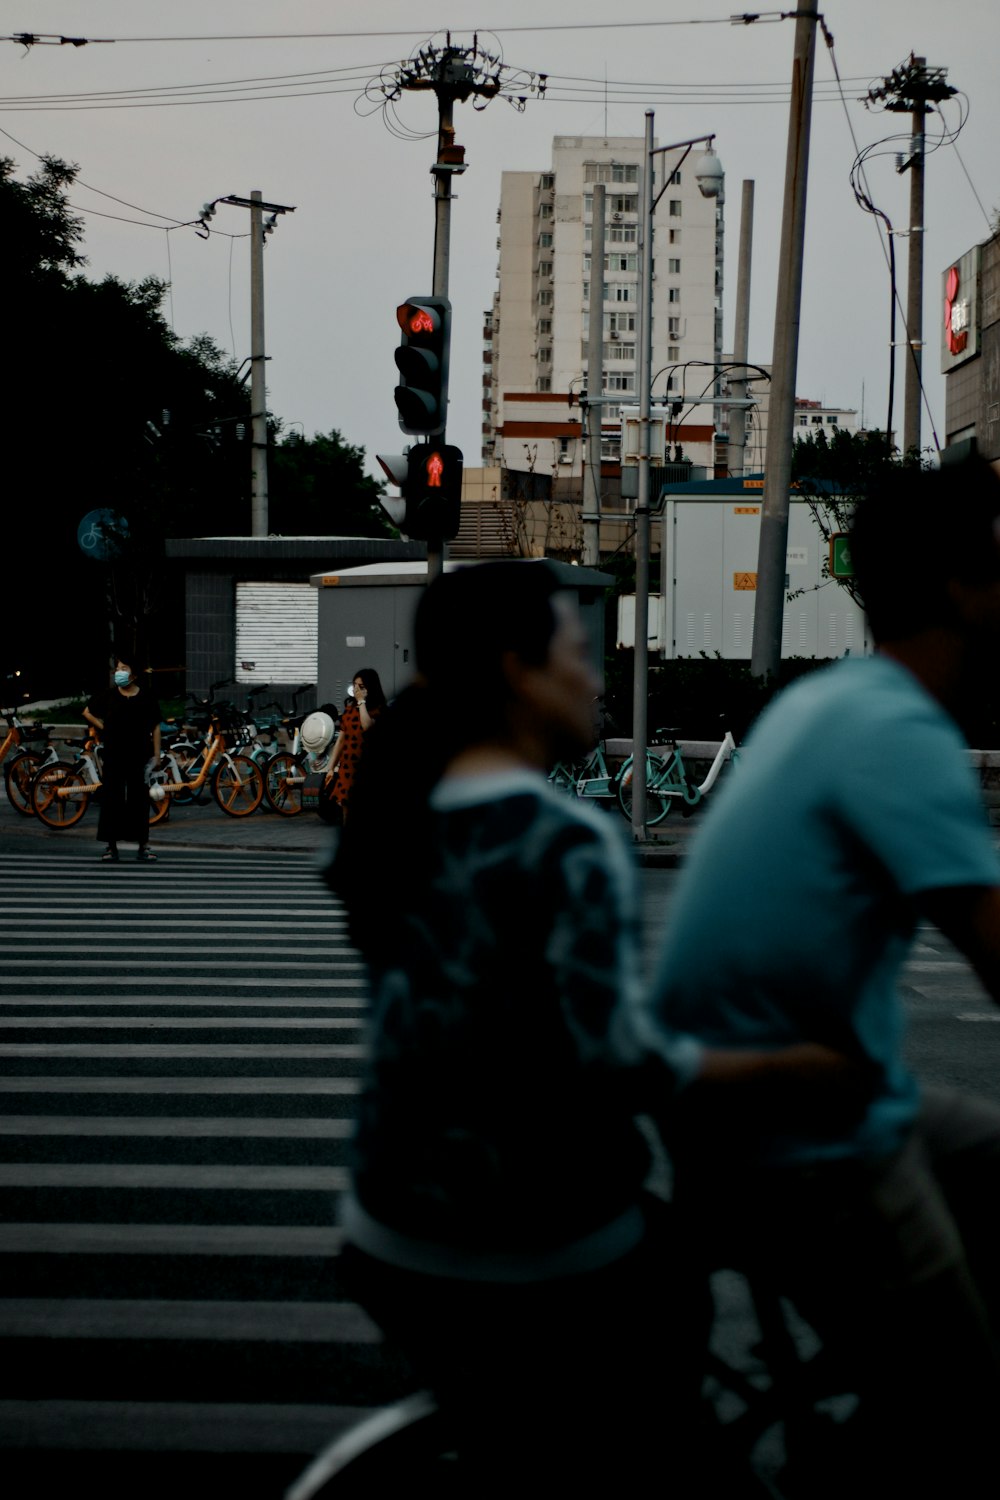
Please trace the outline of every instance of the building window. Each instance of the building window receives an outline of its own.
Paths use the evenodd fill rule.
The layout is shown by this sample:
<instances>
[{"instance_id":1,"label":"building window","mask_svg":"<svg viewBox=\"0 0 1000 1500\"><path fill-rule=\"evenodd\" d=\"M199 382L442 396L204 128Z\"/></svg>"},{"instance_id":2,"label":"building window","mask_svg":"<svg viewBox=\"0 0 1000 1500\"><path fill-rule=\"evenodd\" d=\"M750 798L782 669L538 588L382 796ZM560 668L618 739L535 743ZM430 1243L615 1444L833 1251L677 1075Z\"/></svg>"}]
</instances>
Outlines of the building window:
<instances>
[{"instance_id":1,"label":"building window","mask_svg":"<svg viewBox=\"0 0 1000 1500\"><path fill-rule=\"evenodd\" d=\"M835 415L831 415L827 417L827 423L830 425L838 425L838 417Z\"/></svg>"},{"instance_id":2,"label":"building window","mask_svg":"<svg viewBox=\"0 0 1000 1500\"><path fill-rule=\"evenodd\" d=\"M549 260L543 260L538 262L537 274L542 277L551 277L553 273L553 262Z\"/></svg>"},{"instance_id":3,"label":"building window","mask_svg":"<svg viewBox=\"0 0 1000 1500\"><path fill-rule=\"evenodd\" d=\"M551 203L543 203L539 205L539 217L542 219L550 219L553 211Z\"/></svg>"},{"instance_id":4,"label":"building window","mask_svg":"<svg viewBox=\"0 0 1000 1500\"><path fill-rule=\"evenodd\" d=\"M588 183L638 183L638 166L621 163L607 163L587 162L584 167L584 181Z\"/></svg>"},{"instance_id":5,"label":"building window","mask_svg":"<svg viewBox=\"0 0 1000 1500\"><path fill-rule=\"evenodd\" d=\"M681 231L678 227L677 229L671 228L668 232L668 240L671 245L679 245L681 242Z\"/></svg>"},{"instance_id":6,"label":"building window","mask_svg":"<svg viewBox=\"0 0 1000 1500\"><path fill-rule=\"evenodd\" d=\"M669 202L669 217L680 217L682 213L682 200L672 199Z\"/></svg>"},{"instance_id":7,"label":"building window","mask_svg":"<svg viewBox=\"0 0 1000 1500\"><path fill-rule=\"evenodd\" d=\"M671 336L680 336L681 332L681 319L677 316L672 316L668 318L668 334Z\"/></svg>"},{"instance_id":8,"label":"building window","mask_svg":"<svg viewBox=\"0 0 1000 1500\"><path fill-rule=\"evenodd\" d=\"M669 361L679 361L680 351L679 346L668 346L666 356Z\"/></svg>"},{"instance_id":9,"label":"building window","mask_svg":"<svg viewBox=\"0 0 1000 1500\"><path fill-rule=\"evenodd\" d=\"M668 272L671 274L675 274L679 275L681 272L681 262L679 258L668 258Z\"/></svg>"},{"instance_id":10,"label":"building window","mask_svg":"<svg viewBox=\"0 0 1000 1500\"><path fill-rule=\"evenodd\" d=\"M635 358L636 347L634 342L611 341L603 345L603 355L605 362L632 362Z\"/></svg>"},{"instance_id":11,"label":"building window","mask_svg":"<svg viewBox=\"0 0 1000 1500\"><path fill-rule=\"evenodd\" d=\"M669 185L681 185L681 170L676 170L669 176Z\"/></svg>"},{"instance_id":12,"label":"building window","mask_svg":"<svg viewBox=\"0 0 1000 1500\"><path fill-rule=\"evenodd\" d=\"M538 294L538 304L544 306L551 306L553 302L553 292L549 289L541 289Z\"/></svg>"},{"instance_id":13,"label":"building window","mask_svg":"<svg viewBox=\"0 0 1000 1500\"><path fill-rule=\"evenodd\" d=\"M538 350L537 357L540 364L550 364L552 360L552 351L551 347L543 347Z\"/></svg>"},{"instance_id":14,"label":"building window","mask_svg":"<svg viewBox=\"0 0 1000 1500\"><path fill-rule=\"evenodd\" d=\"M551 318L546 318L538 320L537 327L537 333L540 335L546 335L551 334L552 328L552 322Z\"/></svg>"},{"instance_id":15,"label":"building window","mask_svg":"<svg viewBox=\"0 0 1000 1500\"><path fill-rule=\"evenodd\" d=\"M609 299L618 302L633 302L637 300L637 289L636 284L616 284L610 289L612 294Z\"/></svg>"},{"instance_id":16,"label":"building window","mask_svg":"<svg viewBox=\"0 0 1000 1500\"><path fill-rule=\"evenodd\" d=\"M605 375L606 382L605 389L610 392L620 391L625 392L633 392L635 388L635 375L631 373L612 373Z\"/></svg>"},{"instance_id":17,"label":"building window","mask_svg":"<svg viewBox=\"0 0 1000 1500\"><path fill-rule=\"evenodd\" d=\"M636 327L636 313L630 312L613 312L608 314L607 319L608 331L634 332Z\"/></svg>"},{"instance_id":18,"label":"building window","mask_svg":"<svg viewBox=\"0 0 1000 1500\"><path fill-rule=\"evenodd\" d=\"M670 287L668 290L668 302L672 304L676 304L680 302L681 298L680 287Z\"/></svg>"},{"instance_id":19,"label":"building window","mask_svg":"<svg viewBox=\"0 0 1000 1500\"><path fill-rule=\"evenodd\" d=\"M634 272L638 270L638 258L636 253L616 251L605 256L605 271L629 271ZM583 272L588 274L591 269L591 256L587 255L584 259Z\"/></svg>"},{"instance_id":20,"label":"building window","mask_svg":"<svg viewBox=\"0 0 1000 1500\"><path fill-rule=\"evenodd\" d=\"M553 243L553 237L551 232L541 232L538 237L538 243L541 248L551 248Z\"/></svg>"},{"instance_id":21,"label":"building window","mask_svg":"<svg viewBox=\"0 0 1000 1500\"><path fill-rule=\"evenodd\" d=\"M537 380L537 390L542 393L551 392L551 376L539 376Z\"/></svg>"},{"instance_id":22,"label":"building window","mask_svg":"<svg viewBox=\"0 0 1000 1500\"><path fill-rule=\"evenodd\" d=\"M554 188L555 182L554 174L543 174L540 179L540 188L544 190L549 190Z\"/></svg>"},{"instance_id":23,"label":"building window","mask_svg":"<svg viewBox=\"0 0 1000 1500\"><path fill-rule=\"evenodd\" d=\"M589 303L590 299L590 281L584 281L582 287L584 301ZM603 283L603 301L609 301L609 288L607 283Z\"/></svg>"},{"instance_id":24,"label":"building window","mask_svg":"<svg viewBox=\"0 0 1000 1500\"><path fill-rule=\"evenodd\" d=\"M635 195L615 195L609 199L609 208L611 212L628 213L633 213L637 211L637 199Z\"/></svg>"},{"instance_id":25,"label":"building window","mask_svg":"<svg viewBox=\"0 0 1000 1500\"><path fill-rule=\"evenodd\" d=\"M613 222L608 226L608 238L611 243L637 243L637 225L633 223Z\"/></svg>"}]
</instances>

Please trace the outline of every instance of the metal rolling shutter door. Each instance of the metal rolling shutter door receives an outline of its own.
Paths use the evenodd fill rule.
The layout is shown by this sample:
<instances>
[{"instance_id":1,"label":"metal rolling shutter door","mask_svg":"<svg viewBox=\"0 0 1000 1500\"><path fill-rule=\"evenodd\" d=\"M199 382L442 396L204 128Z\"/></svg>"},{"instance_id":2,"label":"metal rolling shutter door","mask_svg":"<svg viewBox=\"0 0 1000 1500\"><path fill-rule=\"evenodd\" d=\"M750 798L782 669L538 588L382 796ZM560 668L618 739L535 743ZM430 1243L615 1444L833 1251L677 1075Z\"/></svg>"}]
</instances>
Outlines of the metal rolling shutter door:
<instances>
[{"instance_id":1,"label":"metal rolling shutter door","mask_svg":"<svg viewBox=\"0 0 1000 1500\"><path fill-rule=\"evenodd\" d=\"M238 581L236 587L236 623L235 678L238 683L289 682L315 682L317 671L317 609L318 591L306 583L254 582Z\"/></svg>"}]
</instances>

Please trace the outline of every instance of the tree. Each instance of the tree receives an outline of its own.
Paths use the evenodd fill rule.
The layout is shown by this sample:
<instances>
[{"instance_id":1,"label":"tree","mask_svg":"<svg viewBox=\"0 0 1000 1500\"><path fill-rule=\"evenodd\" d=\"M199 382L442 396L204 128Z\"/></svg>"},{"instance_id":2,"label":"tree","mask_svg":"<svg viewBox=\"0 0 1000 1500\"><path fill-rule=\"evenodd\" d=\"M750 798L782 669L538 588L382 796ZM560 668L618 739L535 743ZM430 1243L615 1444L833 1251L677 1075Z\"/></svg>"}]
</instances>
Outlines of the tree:
<instances>
[{"instance_id":1,"label":"tree","mask_svg":"<svg viewBox=\"0 0 1000 1500\"><path fill-rule=\"evenodd\" d=\"M0 158L0 274L3 278L9 381L6 404L8 471L19 475L7 512L17 563L8 591L17 615L32 625L3 646L2 675L19 668L35 696L76 689L101 679L113 634L138 666L153 652L180 661L182 612L175 582L162 564L165 537L241 533L250 530L250 400L233 362L204 334L182 344L162 317L166 284L153 276L129 284L111 275L95 282L83 275L82 222L69 208L66 195L78 168L46 156L33 176L20 183L10 160ZM363 454L332 432L292 455L286 442L276 451L274 529L290 534L316 531L374 535L386 529L370 512L379 487L362 473ZM76 542L80 521L93 510L109 510L125 521L113 563L88 562ZM41 599L58 601L55 608L39 609Z\"/></svg>"},{"instance_id":2,"label":"tree","mask_svg":"<svg viewBox=\"0 0 1000 1500\"><path fill-rule=\"evenodd\" d=\"M855 505L890 469L923 467L922 461L917 453L901 455L887 442L886 434L876 430L853 432L838 428L828 437L824 428L818 428L793 444L791 479L794 486L808 500L813 518L825 542L829 544L831 536L849 531ZM827 547L823 564L823 578L843 586L858 603L862 604L852 577L834 577L830 572ZM789 598L798 597L802 590L790 594Z\"/></svg>"},{"instance_id":3,"label":"tree","mask_svg":"<svg viewBox=\"0 0 1000 1500\"><path fill-rule=\"evenodd\" d=\"M337 429L325 434L315 434L311 441L289 434L273 447L269 461L269 513L271 530L282 535L388 536L394 533L377 500L384 486L363 473L364 450L346 443Z\"/></svg>"}]
</instances>

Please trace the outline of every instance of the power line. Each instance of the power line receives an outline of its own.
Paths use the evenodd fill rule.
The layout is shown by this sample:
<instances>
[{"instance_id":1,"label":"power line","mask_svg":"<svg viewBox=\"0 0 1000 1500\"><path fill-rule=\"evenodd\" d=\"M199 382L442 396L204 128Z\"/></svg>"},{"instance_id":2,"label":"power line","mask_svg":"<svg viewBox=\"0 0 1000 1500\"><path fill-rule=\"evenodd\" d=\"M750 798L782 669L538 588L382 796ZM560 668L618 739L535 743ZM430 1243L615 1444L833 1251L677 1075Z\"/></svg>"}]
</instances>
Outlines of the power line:
<instances>
[{"instance_id":1,"label":"power line","mask_svg":"<svg viewBox=\"0 0 1000 1500\"><path fill-rule=\"evenodd\" d=\"M153 218L167 220L167 224L153 224L112 214L70 203L66 203L73 211L107 218L169 232L176 228L196 226L201 220L180 220L175 217L148 210L91 185L74 176L73 184ZM5 137L37 160L44 162L47 158L1 127L0 134ZM218 229L216 232L232 239L248 237L244 234L233 235Z\"/></svg>"},{"instance_id":2,"label":"power line","mask_svg":"<svg viewBox=\"0 0 1000 1500\"><path fill-rule=\"evenodd\" d=\"M90 44L111 44L134 45L187 43L310 40L334 40L421 36L427 35L426 28L389 29L285 33L209 34L169 36L138 36L74 38L53 34L24 33L0 36L0 40L28 47L36 45L72 45L78 47ZM585 23L564 23L485 27L479 30L509 33L527 33L605 30L674 28L678 27L746 24L784 20L794 17L795 12L771 11L711 18L700 17L633 21L608 21Z\"/></svg>"},{"instance_id":3,"label":"power line","mask_svg":"<svg viewBox=\"0 0 1000 1500\"><path fill-rule=\"evenodd\" d=\"M213 80L199 84L155 85L133 88L0 96L0 103L60 101L95 99L147 94L162 94L178 91L204 91L218 88L224 89L257 85L272 85L313 78L322 81L335 81L337 74L347 74L350 81L356 75L362 78L370 76L371 70L380 66L377 62L367 64L359 64L346 68L333 68L269 75L256 75L246 78Z\"/></svg>"}]
</instances>

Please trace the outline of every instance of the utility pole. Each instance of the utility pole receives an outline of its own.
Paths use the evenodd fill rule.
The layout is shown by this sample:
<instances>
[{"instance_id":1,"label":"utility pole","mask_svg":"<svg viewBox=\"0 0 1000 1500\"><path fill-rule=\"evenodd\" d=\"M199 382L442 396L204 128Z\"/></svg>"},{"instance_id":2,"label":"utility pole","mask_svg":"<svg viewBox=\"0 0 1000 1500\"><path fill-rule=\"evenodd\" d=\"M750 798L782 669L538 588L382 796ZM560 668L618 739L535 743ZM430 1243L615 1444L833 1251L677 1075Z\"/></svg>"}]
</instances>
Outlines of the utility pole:
<instances>
[{"instance_id":1,"label":"utility pole","mask_svg":"<svg viewBox=\"0 0 1000 1500\"><path fill-rule=\"evenodd\" d=\"M737 403L729 408L728 423L727 467L731 476L740 477L745 471L747 373L749 314L749 301L752 249L754 198L755 181L744 180L742 186L739 256L736 296L733 359L736 369L729 382L733 396Z\"/></svg>"},{"instance_id":2,"label":"utility pole","mask_svg":"<svg viewBox=\"0 0 1000 1500\"><path fill-rule=\"evenodd\" d=\"M911 114L910 155L898 159L897 172L910 171L909 230L906 318L906 339L908 354L905 367L902 448L904 454L919 450L921 441L923 284L925 149L924 118L930 111L931 105L955 94L957 90L945 82L947 69L927 67L926 59L912 55L884 81L882 85L868 90L868 103L883 102L887 111Z\"/></svg>"},{"instance_id":3,"label":"utility pole","mask_svg":"<svg viewBox=\"0 0 1000 1500\"><path fill-rule=\"evenodd\" d=\"M435 221L433 264L433 296L448 297L450 254L452 178L466 171L463 147L455 142L454 104L475 97L481 107L500 94L523 109L525 94L514 94L514 88L520 82L500 60L483 50L475 36L471 46L454 46L448 31L444 48L428 43L396 71L392 81L384 80L380 86L387 105L394 103L404 91L434 91L438 106L438 142L436 159L430 170L434 177ZM428 582L443 570L446 544L444 538L431 538L428 542ZM545 93L545 78L531 74L526 92ZM436 434L437 443L445 444L445 431Z\"/></svg>"},{"instance_id":4,"label":"utility pole","mask_svg":"<svg viewBox=\"0 0 1000 1500\"><path fill-rule=\"evenodd\" d=\"M645 838L647 807L646 755L648 738L648 614L650 549L651 436L653 241L655 210L674 173L680 170L695 145L704 143L706 150L693 169L701 196L717 198L723 187L722 167L713 150L714 134L654 148L654 111L645 113L644 163L639 204L640 291L638 341L639 419L637 496L635 510L635 561L636 565L633 686L632 749L632 837L637 843ZM655 157L679 151L683 154L668 169L664 163L659 193L654 190Z\"/></svg>"},{"instance_id":5,"label":"utility pole","mask_svg":"<svg viewBox=\"0 0 1000 1500\"><path fill-rule=\"evenodd\" d=\"M774 337L752 651L751 671L754 676L776 675L780 664L786 568L789 494L793 440L794 405L800 313L807 182L818 0L800 0L795 29L792 82L786 158L783 214L778 262L779 278Z\"/></svg>"},{"instance_id":6,"label":"utility pole","mask_svg":"<svg viewBox=\"0 0 1000 1500\"><path fill-rule=\"evenodd\" d=\"M600 557L601 471L601 397L603 393L603 348L605 228L605 184L596 183L593 188L589 329L587 361L587 407L586 411L587 445L582 514L583 528L583 565L597 567Z\"/></svg>"},{"instance_id":7,"label":"utility pole","mask_svg":"<svg viewBox=\"0 0 1000 1500\"><path fill-rule=\"evenodd\" d=\"M266 537L269 532L268 499L266 377L263 250L266 238L273 232L278 215L295 211L294 207L264 202L260 190L252 190L249 199L230 194L203 206L199 223L208 238L208 221L213 217L218 202L250 210L251 273L251 537ZM267 221L262 220L265 210L270 215Z\"/></svg>"},{"instance_id":8,"label":"utility pole","mask_svg":"<svg viewBox=\"0 0 1000 1500\"><path fill-rule=\"evenodd\" d=\"M252 479L251 502L251 536L256 537L267 536L269 529L269 499L268 494L265 347L262 192L254 189L251 193L250 221L251 225L251 465Z\"/></svg>"}]
</instances>

